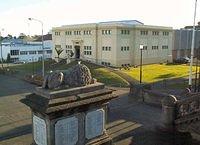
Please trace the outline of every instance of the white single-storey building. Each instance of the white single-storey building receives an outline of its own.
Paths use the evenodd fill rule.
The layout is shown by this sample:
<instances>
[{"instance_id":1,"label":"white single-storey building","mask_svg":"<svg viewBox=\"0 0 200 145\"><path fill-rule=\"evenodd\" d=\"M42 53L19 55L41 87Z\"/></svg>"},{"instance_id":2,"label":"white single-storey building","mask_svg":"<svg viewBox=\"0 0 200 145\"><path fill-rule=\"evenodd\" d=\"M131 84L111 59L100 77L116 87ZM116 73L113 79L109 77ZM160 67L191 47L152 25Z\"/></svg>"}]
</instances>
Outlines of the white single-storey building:
<instances>
[{"instance_id":1,"label":"white single-storey building","mask_svg":"<svg viewBox=\"0 0 200 145\"><path fill-rule=\"evenodd\" d=\"M143 45L143 51L142 49L143 57L143 63L145 64L167 62L172 62L172 39L173 31L172 27L154 26L149 26L142 23L136 20L128 20L126 21L115 21L95 23L87 24L67 25L59 27L54 27L52 30L52 35L53 45L52 58L56 60L58 56L56 50L60 49L64 50L59 57L62 58L67 58L69 53L73 52L73 58L82 59L88 60L99 64L115 66L120 66L125 64L136 65L140 64L140 55L141 51L140 49L140 45Z\"/></svg>"},{"instance_id":2,"label":"white single-storey building","mask_svg":"<svg viewBox=\"0 0 200 145\"><path fill-rule=\"evenodd\" d=\"M12 62L22 62L20 61L27 62L34 62L42 60L43 53L42 42L40 41L28 41L20 39L7 39L9 40L4 40L2 44L2 49L4 56L4 60L7 55L9 53L10 53L10 57ZM52 40L44 40L44 59L51 59L52 57ZM7 54L5 54L6 52Z\"/></svg>"}]
</instances>

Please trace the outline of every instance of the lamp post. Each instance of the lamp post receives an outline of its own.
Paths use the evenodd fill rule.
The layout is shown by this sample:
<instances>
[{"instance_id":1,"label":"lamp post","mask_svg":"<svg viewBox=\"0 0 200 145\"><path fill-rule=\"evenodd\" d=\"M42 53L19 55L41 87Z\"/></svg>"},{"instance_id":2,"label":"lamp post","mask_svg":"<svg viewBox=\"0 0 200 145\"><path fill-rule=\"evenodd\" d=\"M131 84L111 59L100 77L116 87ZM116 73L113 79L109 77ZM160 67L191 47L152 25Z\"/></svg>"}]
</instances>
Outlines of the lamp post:
<instances>
[{"instance_id":1,"label":"lamp post","mask_svg":"<svg viewBox=\"0 0 200 145\"><path fill-rule=\"evenodd\" d=\"M1 29L0 32L0 41L1 53L1 58L2 70L3 68L3 55L2 52L3 54L2 47L2 39L1 34L3 30L4 32L4 29Z\"/></svg>"},{"instance_id":2,"label":"lamp post","mask_svg":"<svg viewBox=\"0 0 200 145\"><path fill-rule=\"evenodd\" d=\"M140 54L140 85L142 82L142 55L143 45L140 44L139 48L141 53Z\"/></svg>"},{"instance_id":3,"label":"lamp post","mask_svg":"<svg viewBox=\"0 0 200 145\"><path fill-rule=\"evenodd\" d=\"M197 4L197 0L195 0L195 4L194 17L193 28L192 37L191 52L190 64L189 75L189 88L192 89L192 69L193 63L194 49L195 34L195 28L196 14Z\"/></svg>"},{"instance_id":4,"label":"lamp post","mask_svg":"<svg viewBox=\"0 0 200 145\"><path fill-rule=\"evenodd\" d=\"M38 22L41 23L42 31L42 53L43 51L42 56L42 76L44 77L45 76L44 63L44 45L43 32L43 22L40 20L33 18L28 18L28 20L32 21L33 20Z\"/></svg>"}]
</instances>

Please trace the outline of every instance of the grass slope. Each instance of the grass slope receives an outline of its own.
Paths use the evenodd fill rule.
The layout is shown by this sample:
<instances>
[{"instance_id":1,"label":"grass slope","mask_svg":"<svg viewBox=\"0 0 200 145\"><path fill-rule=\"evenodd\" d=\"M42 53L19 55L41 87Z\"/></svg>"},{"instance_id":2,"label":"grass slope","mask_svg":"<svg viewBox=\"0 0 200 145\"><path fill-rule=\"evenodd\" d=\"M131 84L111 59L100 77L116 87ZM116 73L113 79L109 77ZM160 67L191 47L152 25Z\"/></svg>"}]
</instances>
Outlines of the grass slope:
<instances>
[{"instance_id":1,"label":"grass slope","mask_svg":"<svg viewBox=\"0 0 200 145\"><path fill-rule=\"evenodd\" d=\"M102 67L97 65L91 64L93 63L81 62L90 68L92 75L95 78L100 82L107 84L105 85L114 86L119 86L124 87L128 86L128 83L122 78L116 74L110 71L104 67ZM21 65L18 65L10 67L10 69L12 69L16 71L17 72L17 76L22 78L23 77L27 74L39 73L41 74L42 63L40 62L36 62L34 63L29 63ZM51 69L52 71L59 70L66 70L66 69L71 67L77 64L77 61L72 62L68 64L58 65L53 66L55 67L51 67L51 64L54 63L50 61L46 61L45 64L45 72L48 73Z\"/></svg>"},{"instance_id":2,"label":"grass slope","mask_svg":"<svg viewBox=\"0 0 200 145\"><path fill-rule=\"evenodd\" d=\"M179 78L188 76L189 72L189 66L185 65L175 65L157 64L153 64L151 65L144 65L142 68L143 75L142 76L143 82L156 82L164 79ZM129 75L134 78L134 79L139 80L140 70L139 66L138 68L132 68L129 70L123 70L123 72ZM193 71L195 71L195 67L193 67Z\"/></svg>"}]
</instances>

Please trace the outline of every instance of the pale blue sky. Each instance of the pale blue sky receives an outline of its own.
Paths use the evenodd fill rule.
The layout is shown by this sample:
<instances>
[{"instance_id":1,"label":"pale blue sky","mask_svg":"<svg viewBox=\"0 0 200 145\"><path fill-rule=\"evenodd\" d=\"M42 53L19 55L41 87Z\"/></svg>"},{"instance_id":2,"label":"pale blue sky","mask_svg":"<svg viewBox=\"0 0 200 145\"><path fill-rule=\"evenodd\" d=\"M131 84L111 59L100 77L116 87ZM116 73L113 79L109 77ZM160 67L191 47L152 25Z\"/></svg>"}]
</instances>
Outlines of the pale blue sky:
<instances>
[{"instance_id":1,"label":"pale blue sky","mask_svg":"<svg viewBox=\"0 0 200 145\"><path fill-rule=\"evenodd\" d=\"M40 2L42 0L0 0L0 12L6 11L6 10L18 7L29 5L31 2L32 4Z\"/></svg>"},{"instance_id":2,"label":"pale blue sky","mask_svg":"<svg viewBox=\"0 0 200 145\"><path fill-rule=\"evenodd\" d=\"M135 19L140 21L148 25L153 25L170 26L174 28L180 28L186 25L192 25L193 23L194 4L195 0L130 0L0 0L0 28L4 28L3 36L9 34L17 35L21 32L28 34L40 34L41 30L40 24L36 22L30 22L26 19L29 17L33 17L42 20L44 23L44 29L47 33L52 27L70 24L95 22L111 20L120 20ZM197 21L200 21L200 1L198 2L197 17Z\"/></svg>"}]
</instances>

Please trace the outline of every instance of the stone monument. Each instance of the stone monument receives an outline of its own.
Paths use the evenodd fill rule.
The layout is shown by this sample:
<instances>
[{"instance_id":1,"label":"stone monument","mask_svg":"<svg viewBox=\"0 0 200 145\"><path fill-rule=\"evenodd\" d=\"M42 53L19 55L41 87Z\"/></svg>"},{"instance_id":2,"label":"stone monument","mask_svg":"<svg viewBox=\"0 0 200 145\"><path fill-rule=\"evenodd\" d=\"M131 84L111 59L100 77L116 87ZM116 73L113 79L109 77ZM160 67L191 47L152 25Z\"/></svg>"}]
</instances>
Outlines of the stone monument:
<instances>
[{"instance_id":1,"label":"stone monument","mask_svg":"<svg viewBox=\"0 0 200 145\"><path fill-rule=\"evenodd\" d=\"M33 136L33 141L32 145L102 145L108 145L112 144L112 140L107 133L105 125L107 118L107 109L108 101L112 99L118 97L112 93L112 90L107 89L104 84L98 82L92 77L89 69L84 65L79 63L70 69L63 71L57 71L52 73L45 78L44 82L42 87L37 87L34 93L30 94L20 101L30 107L32 112Z\"/></svg>"}]
</instances>

